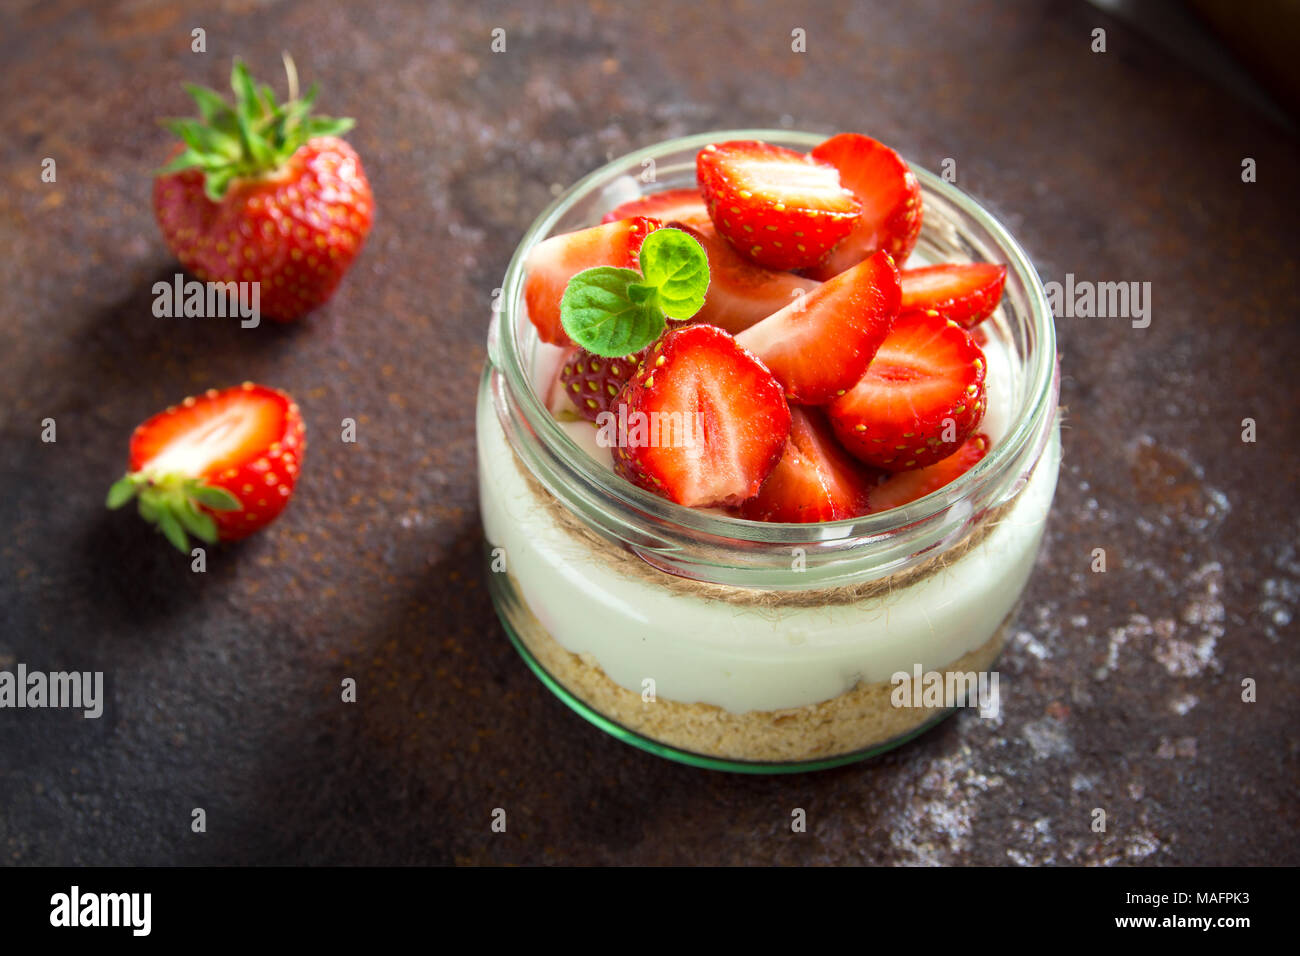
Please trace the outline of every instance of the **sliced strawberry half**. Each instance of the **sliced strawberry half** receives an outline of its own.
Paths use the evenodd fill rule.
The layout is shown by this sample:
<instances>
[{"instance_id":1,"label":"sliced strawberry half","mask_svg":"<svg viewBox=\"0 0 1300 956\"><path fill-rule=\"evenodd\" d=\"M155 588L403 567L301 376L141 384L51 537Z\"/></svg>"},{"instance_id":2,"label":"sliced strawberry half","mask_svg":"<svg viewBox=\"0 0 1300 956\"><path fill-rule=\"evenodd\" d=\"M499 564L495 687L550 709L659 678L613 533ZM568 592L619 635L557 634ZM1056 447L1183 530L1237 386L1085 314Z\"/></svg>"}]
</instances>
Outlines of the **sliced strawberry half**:
<instances>
[{"instance_id":1,"label":"sliced strawberry half","mask_svg":"<svg viewBox=\"0 0 1300 956\"><path fill-rule=\"evenodd\" d=\"M756 265L737 253L729 243L718 235L712 223L707 220L694 225L671 221L670 226L680 229L695 238L705 251L709 262L710 275L704 305L694 318L696 322L718 326L733 334L737 334L794 302L796 298L814 290L821 283L787 272L773 270Z\"/></svg>"},{"instance_id":2,"label":"sliced strawberry half","mask_svg":"<svg viewBox=\"0 0 1300 956\"><path fill-rule=\"evenodd\" d=\"M756 141L734 141L706 146L697 156L697 178L711 217L717 229L743 256L766 268L786 270L811 266L823 259L830 250L850 233L861 213L861 203L841 182L835 166L789 149Z\"/></svg>"},{"instance_id":3,"label":"sliced strawberry half","mask_svg":"<svg viewBox=\"0 0 1300 956\"><path fill-rule=\"evenodd\" d=\"M613 456L615 471L639 486L679 504L690 506L736 505L755 495L782 455L792 418L779 384L761 362L738 345L727 332L709 325L692 325L666 332L651 348L638 371L620 394L618 416L626 425L626 434L619 434Z\"/></svg>"},{"instance_id":4,"label":"sliced strawberry half","mask_svg":"<svg viewBox=\"0 0 1300 956\"><path fill-rule=\"evenodd\" d=\"M919 181L896 151L862 134L844 133L830 138L814 149L810 155L835 167L844 186L851 190L860 203L862 211L851 232L823 261L808 271L812 277L825 280L845 270L882 249L889 252L899 264L905 263L916 243L922 224L922 201Z\"/></svg>"},{"instance_id":5,"label":"sliced strawberry half","mask_svg":"<svg viewBox=\"0 0 1300 956\"><path fill-rule=\"evenodd\" d=\"M637 267L640 248L645 236L661 226L657 219L631 218L552 237L538 244L530 253L526 262L525 301L530 318L542 340L553 345L570 345L571 341L561 325L560 302L569 280L579 272L599 266Z\"/></svg>"},{"instance_id":6,"label":"sliced strawberry half","mask_svg":"<svg viewBox=\"0 0 1300 956\"><path fill-rule=\"evenodd\" d=\"M866 513L871 478L867 469L844 451L837 441L821 410L791 407L791 429L781 459L763 484L758 494L741 505L740 516L753 520L802 523L841 520Z\"/></svg>"},{"instance_id":7,"label":"sliced strawberry half","mask_svg":"<svg viewBox=\"0 0 1300 956\"><path fill-rule=\"evenodd\" d=\"M900 289L898 272L888 254L883 251L838 276L738 335L736 341L759 357L780 381L790 399L801 404L825 404L860 380L889 332L899 308Z\"/></svg>"},{"instance_id":8,"label":"sliced strawberry half","mask_svg":"<svg viewBox=\"0 0 1300 956\"><path fill-rule=\"evenodd\" d=\"M672 221L693 225L709 221L709 213L700 192L695 188L668 190L639 197L619 205L602 218L602 223L609 223L624 219L641 217L654 219L666 223Z\"/></svg>"},{"instance_id":9,"label":"sliced strawberry half","mask_svg":"<svg viewBox=\"0 0 1300 956\"><path fill-rule=\"evenodd\" d=\"M130 443L128 473L109 490L108 507L117 508L137 498L141 515L154 524L179 548L188 552L187 533L209 542L240 539L266 526L282 512L295 488L305 444L303 421L297 405L283 391L249 383L189 398L147 420L135 430Z\"/></svg>"},{"instance_id":10,"label":"sliced strawberry half","mask_svg":"<svg viewBox=\"0 0 1300 956\"><path fill-rule=\"evenodd\" d=\"M955 321L964 328L971 329L989 316L998 305L1003 291L1007 270L1005 265L993 263L974 263L970 264L944 264L903 271L901 275L902 289L901 311L923 311Z\"/></svg>"},{"instance_id":11,"label":"sliced strawberry half","mask_svg":"<svg viewBox=\"0 0 1300 956\"><path fill-rule=\"evenodd\" d=\"M968 438L955 453L935 463L922 468L893 474L869 490L867 500L870 513L875 513L902 506L940 489L967 471L985 456L990 446L989 438L982 434L977 434Z\"/></svg>"},{"instance_id":12,"label":"sliced strawberry half","mask_svg":"<svg viewBox=\"0 0 1300 956\"><path fill-rule=\"evenodd\" d=\"M950 455L978 425L984 415L986 365L983 354L966 330L943 317L914 312L900 315L859 383L827 407L835 432L848 451L866 463L894 472L924 467Z\"/></svg>"}]
</instances>

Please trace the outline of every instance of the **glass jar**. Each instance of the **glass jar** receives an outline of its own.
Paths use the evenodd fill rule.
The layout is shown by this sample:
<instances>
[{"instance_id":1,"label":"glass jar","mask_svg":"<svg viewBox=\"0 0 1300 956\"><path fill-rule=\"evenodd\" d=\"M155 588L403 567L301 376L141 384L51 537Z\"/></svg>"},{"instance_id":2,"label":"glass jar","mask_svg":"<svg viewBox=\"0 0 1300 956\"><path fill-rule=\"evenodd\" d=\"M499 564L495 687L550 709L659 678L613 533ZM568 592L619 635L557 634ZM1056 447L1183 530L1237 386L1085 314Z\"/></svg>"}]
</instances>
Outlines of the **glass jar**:
<instances>
[{"instance_id":1,"label":"glass jar","mask_svg":"<svg viewBox=\"0 0 1300 956\"><path fill-rule=\"evenodd\" d=\"M523 307L524 261L534 245L551 235L597 224L606 211L638 194L695 185L695 153L710 142L755 138L806 152L824 137L785 130L718 131L665 142L612 161L561 195L528 229L509 266L489 330L489 359L480 386L477 415L480 494L493 601L510 640L542 682L575 711L617 738L661 756L698 766L748 772L784 772L832 767L877 754L920 733L953 711L956 701L922 693L934 675L990 675L1030 573L1054 492L1059 462L1055 336L1051 313L1035 269L1006 229L961 191L914 166L923 191L924 226L910 265L941 261L998 261L1009 266L1002 304L985 323L989 405L981 430L993 439L990 453L953 483L906 506L861 518L815 524L761 523L677 505L627 483L586 451L570 426L555 420L541 395L563 352L539 341Z\"/></svg>"}]
</instances>

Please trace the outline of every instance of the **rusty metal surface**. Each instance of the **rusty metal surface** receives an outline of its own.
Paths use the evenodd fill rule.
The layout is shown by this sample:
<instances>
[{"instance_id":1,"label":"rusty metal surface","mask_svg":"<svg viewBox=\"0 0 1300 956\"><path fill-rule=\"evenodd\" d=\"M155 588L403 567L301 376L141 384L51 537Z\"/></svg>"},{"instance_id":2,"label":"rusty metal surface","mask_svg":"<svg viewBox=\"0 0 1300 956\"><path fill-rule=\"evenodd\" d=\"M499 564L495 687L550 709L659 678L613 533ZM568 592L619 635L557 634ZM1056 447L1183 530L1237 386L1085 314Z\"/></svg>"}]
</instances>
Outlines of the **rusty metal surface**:
<instances>
[{"instance_id":1,"label":"rusty metal surface","mask_svg":"<svg viewBox=\"0 0 1300 956\"><path fill-rule=\"evenodd\" d=\"M1089 5L988 2L953 4L429 4L226 3L190 13L175 3L8 3L2 17L0 137L0 469L0 667L104 670L109 703L99 721L60 711L0 711L0 858L6 863L533 862L1300 863L1296 623L1300 594L1295 216L1300 165L1295 141ZM480 565L472 406L491 297L518 238L552 193L615 154L689 131L776 125L871 132L931 169L955 158L959 183L1009 224L1047 279L1151 282L1151 326L1116 318L1060 318L1066 453L1053 519L1013 640L1002 662L1004 717L997 723L966 714L880 761L810 776L754 779L680 768L614 742L572 715L525 670L493 617ZM223 85L233 53L271 77L283 47L324 87L323 107L360 120L352 136L376 191L377 222L364 253L330 306L292 328L152 317L150 285L176 271L149 211L149 174L169 149L156 117L189 112L181 81ZM135 518L102 509L135 423L187 393L247 378L286 388L301 402L311 443L294 502L270 531L214 555L200 575ZM208 53L189 52L192 27L207 29ZM338 701L345 676L358 680L358 703ZM356 444L338 441L341 419L358 421ZM808 833L789 832L794 807L808 811ZM1108 30L1107 53L1089 52L1094 27ZM57 159L57 183L40 181L41 158ZM507 52L490 53L492 28L506 29ZM1258 182L1241 182L1242 158L1257 160ZM790 51L794 27L807 30L807 53ZM206 809L207 833L190 832L194 807ZM509 813L505 835L489 830L496 807ZM1241 702L1243 677L1257 681L1257 703ZM45 417L57 420L57 443L39 440ZM1108 811L1104 835L1089 829L1095 807ZM1106 549L1107 572L1092 573L1093 549ZM1241 439L1245 417L1257 421L1257 442Z\"/></svg>"}]
</instances>

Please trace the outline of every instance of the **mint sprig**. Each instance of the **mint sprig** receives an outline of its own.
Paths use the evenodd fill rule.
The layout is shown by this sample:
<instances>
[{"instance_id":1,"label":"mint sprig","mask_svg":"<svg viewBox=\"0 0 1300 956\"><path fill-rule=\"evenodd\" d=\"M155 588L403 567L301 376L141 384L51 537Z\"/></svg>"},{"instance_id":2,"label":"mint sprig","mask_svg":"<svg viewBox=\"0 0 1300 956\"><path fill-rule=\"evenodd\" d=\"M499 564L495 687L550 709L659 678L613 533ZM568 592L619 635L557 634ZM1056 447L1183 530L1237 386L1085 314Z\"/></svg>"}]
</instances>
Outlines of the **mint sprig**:
<instances>
[{"instance_id":1,"label":"mint sprig","mask_svg":"<svg viewBox=\"0 0 1300 956\"><path fill-rule=\"evenodd\" d=\"M697 241L679 229L663 228L648 234L639 253L640 270L602 266L585 270L570 278L560 302L561 322L570 339L588 351L604 357L619 357L639 351L661 335L669 319L681 321L693 317L703 305L710 279L707 255Z\"/></svg>"},{"instance_id":2,"label":"mint sprig","mask_svg":"<svg viewBox=\"0 0 1300 956\"><path fill-rule=\"evenodd\" d=\"M299 99L296 70L288 54L283 55L288 76L289 100L280 104L269 85L256 86L243 62L235 59L230 83L234 94L233 105L213 89L188 84L184 87L197 103L200 118L166 120L163 124L183 141L186 148L158 172L158 176L190 168L202 169L206 196L218 203L236 178L263 176L279 168L311 137L342 134L354 126L354 120L309 115L318 92L315 84Z\"/></svg>"}]
</instances>

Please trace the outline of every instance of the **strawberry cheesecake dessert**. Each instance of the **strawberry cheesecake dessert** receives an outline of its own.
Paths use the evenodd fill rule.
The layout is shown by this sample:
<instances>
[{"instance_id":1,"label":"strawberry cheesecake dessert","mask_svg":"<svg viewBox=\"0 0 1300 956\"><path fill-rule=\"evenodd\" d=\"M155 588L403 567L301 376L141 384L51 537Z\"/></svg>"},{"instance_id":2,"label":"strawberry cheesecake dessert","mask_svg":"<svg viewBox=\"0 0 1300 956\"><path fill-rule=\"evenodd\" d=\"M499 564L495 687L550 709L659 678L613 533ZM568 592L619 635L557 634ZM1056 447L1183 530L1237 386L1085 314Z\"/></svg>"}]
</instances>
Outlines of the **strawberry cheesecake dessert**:
<instances>
[{"instance_id":1,"label":"strawberry cheesecake dessert","mask_svg":"<svg viewBox=\"0 0 1300 956\"><path fill-rule=\"evenodd\" d=\"M615 161L568 190L530 229L511 263L493 322L477 413L481 503L494 601L509 636L541 680L581 715L634 746L698 766L754 772L814 769L861 759L904 741L953 711L953 702L898 692L914 674L987 673L998 655L1033 565L1055 488L1059 456L1055 338L1041 283L1014 239L972 200L868 136L760 132L717 133L666 143Z\"/></svg>"}]
</instances>

